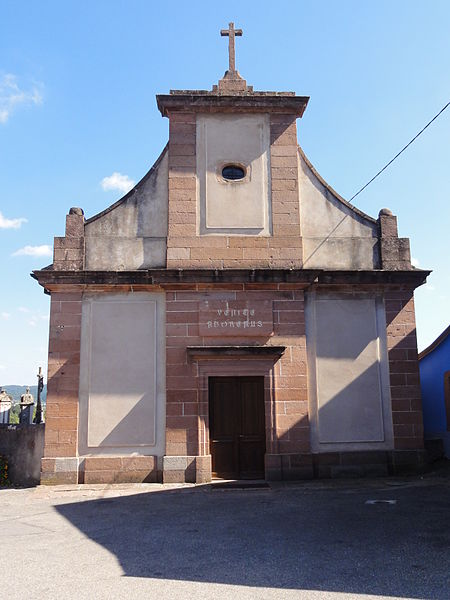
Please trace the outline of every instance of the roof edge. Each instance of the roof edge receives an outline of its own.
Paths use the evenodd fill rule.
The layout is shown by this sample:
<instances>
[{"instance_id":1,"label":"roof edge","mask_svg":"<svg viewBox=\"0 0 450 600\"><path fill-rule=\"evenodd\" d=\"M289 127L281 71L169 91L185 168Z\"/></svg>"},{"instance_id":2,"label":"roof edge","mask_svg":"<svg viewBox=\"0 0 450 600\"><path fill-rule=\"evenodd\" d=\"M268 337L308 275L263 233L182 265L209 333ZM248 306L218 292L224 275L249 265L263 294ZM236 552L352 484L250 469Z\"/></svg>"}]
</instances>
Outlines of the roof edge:
<instances>
[{"instance_id":1,"label":"roof edge","mask_svg":"<svg viewBox=\"0 0 450 600\"><path fill-rule=\"evenodd\" d=\"M102 211L89 218L85 220L84 224L85 226L93 222L112 211L123 203L130 198L133 193L143 184L147 181L156 170L163 158L168 149L169 142L167 142L159 156L155 162L146 174L134 185L132 189L128 192L121 198L111 205Z\"/></svg>"},{"instance_id":2,"label":"roof edge","mask_svg":"<svg viewBox=\"0 0 450 600\"><path fill-rule=\"evenodd\" d=\"M419 360L420 360L432 352L449 336L450 332L450 324L430 345L421 352L418 355Z\"/></svg>"}]
</instances>

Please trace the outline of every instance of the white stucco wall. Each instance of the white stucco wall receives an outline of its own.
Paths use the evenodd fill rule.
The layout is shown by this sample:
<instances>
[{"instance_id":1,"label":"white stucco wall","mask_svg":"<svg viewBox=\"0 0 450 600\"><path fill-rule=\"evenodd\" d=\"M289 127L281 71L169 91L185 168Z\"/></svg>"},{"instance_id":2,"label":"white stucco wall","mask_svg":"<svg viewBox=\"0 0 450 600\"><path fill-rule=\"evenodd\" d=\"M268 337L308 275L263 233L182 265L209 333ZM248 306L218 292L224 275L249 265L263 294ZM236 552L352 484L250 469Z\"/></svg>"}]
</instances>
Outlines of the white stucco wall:
<instances>
[{"instance_id":1,"label":"white stucco wall","mask_svg":"<svg viewBox=\"0 0 450 600\"><path fill-rule=\"evenodd\" d=\"M164 267L166 262L166 254L168 219L168 154L166 149L153 169L120 201L99 215L86 223L85 230L86 270L129 270Z\"/></svg>"},{"instance_id":2,"label":"white stucco wall","mask_svg":"<svg viewBox=\"0 0 450 600\"><path fill-rule=\"evenodd\" d=\"M355 211L340 200L330 187L317 175L305 158L301 151L298 152L301 232L303 240L303 256L305 268L342 269L370 269L379 268L379 253L377 245L377 224L371 218L366 218L360 213Z\"/></svg>"},{"instance_id":3,"label":"white stucco wall","mask_svg":"<svg viewBox=\"0 0 450 600\"><path fill-rule=\"evenodd\" d=\"M165 425L165 297L163 293L137 293L133 294L86 294L83 300L80 371L80 401L79 434L80 454L129 454L136 453L160 456L164 455Z\"/></svg>"},{"instance_id":4,"label":"white stucco wall","mask_svg":"<svg viewBox=\"0 0 450 600\"><path fill-rule=\"evenodd\" d=\"M271 217L269 198L270 123L268 114L235 114L205 115L199 114L197 118L197 159L199 226L199 234L217 234L223 233L257 235L269 235ZM245 179L238 181L226 181L221 177L222 168L228 164L243 165L247 173Z\"/></svg>"},{"instance_id":5,"label":"white stucco wall","mask_svg":"<svg viewBox=\"0 0 450 600\"><path fill-rule=\"evenodd\" d=\"M353 296L310 292L307 296L306 315L312 448L314 452L371 449L387 449L393 447L393 437L384 309L382 298L363 294Z\"/></svg>"}]
</instances>

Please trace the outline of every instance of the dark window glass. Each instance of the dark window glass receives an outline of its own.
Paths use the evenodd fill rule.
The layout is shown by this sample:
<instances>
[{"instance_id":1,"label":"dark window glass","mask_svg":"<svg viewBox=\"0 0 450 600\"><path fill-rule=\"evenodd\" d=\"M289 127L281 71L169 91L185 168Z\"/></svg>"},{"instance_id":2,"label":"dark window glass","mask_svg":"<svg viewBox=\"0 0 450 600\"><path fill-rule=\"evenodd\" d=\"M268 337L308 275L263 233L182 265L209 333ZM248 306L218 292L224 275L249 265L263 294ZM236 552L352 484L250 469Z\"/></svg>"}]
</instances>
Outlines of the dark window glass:
<instances>
[{"instance_id":1,"label":"dark window glass","mask_svg":"<svg viewBox=\"0 0 450 600\"><path fill-rule=\"evenodd\" d=\"M222 177L227 180L239 180L245 178L245 170L241 167L237 165L226 165L222 170Z\"/></svg>"}]
</instances>

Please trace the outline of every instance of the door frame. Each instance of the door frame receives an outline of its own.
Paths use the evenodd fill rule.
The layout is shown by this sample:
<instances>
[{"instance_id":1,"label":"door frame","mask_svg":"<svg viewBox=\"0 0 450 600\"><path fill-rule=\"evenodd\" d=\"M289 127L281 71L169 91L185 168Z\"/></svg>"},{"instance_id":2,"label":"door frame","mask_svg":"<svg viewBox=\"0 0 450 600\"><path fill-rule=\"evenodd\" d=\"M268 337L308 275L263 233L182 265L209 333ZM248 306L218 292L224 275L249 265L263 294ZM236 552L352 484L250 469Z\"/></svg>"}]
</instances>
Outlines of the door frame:
<instances>
[{"instance_id":1,"label":"door frame","mask_svg":"<svg viewBox=\"0 0 450 600\"><path fill-rule=\"evenodd\" d=\"M264 377L264 398L265 420L266 454L277 454L276 419L276 413L274 387L275 369L275 364L280 355L268 356L245 356L239 357L222 355L218 355L213 358L206 356L198 359L198 387L200 407L200 412L198 433L199 437L199 454L205 456L210 455L209 399L209 377L223 377L258 376ZM267 466L265 460L265 472L267 477Z\"/></svg>"}]
</instances>

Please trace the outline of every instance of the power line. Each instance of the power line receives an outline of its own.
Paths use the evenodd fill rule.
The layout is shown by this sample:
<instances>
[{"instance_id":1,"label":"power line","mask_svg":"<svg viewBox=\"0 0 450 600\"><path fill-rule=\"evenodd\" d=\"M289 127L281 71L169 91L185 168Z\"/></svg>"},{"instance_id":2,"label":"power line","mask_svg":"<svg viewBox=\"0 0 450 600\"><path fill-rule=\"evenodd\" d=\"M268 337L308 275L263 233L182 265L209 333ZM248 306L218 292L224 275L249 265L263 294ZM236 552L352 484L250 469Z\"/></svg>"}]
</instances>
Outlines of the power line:
<instances>
[{"instance_id":1,"label":"power line","mask_svg":"<svg viewBox=\"0 0 450 600\"><path fill-rule=\"evenodd\" d=\"M449 101L405 146L369 181L356 193L351 197L348 203L350 203L365 189L384 171L419 137L450 105ZM347 213L329 233L303 262L303 267L311 258L328 240L331 236L341 225L349 215Z\"/></svg>"},{"instance_id":2,"label":"power line","mask_svg":"<svg viewBox=\"0 0 450 600\"><path fill-rule=\"evenodd\" d=\"M375 176L368 182L356 193L350 198L349 202L351 202L365 189L383 172L413 143L450 105L450 101L418 132L385 166L381 170L377 172Z\"/></svg>"}]
</instances>

